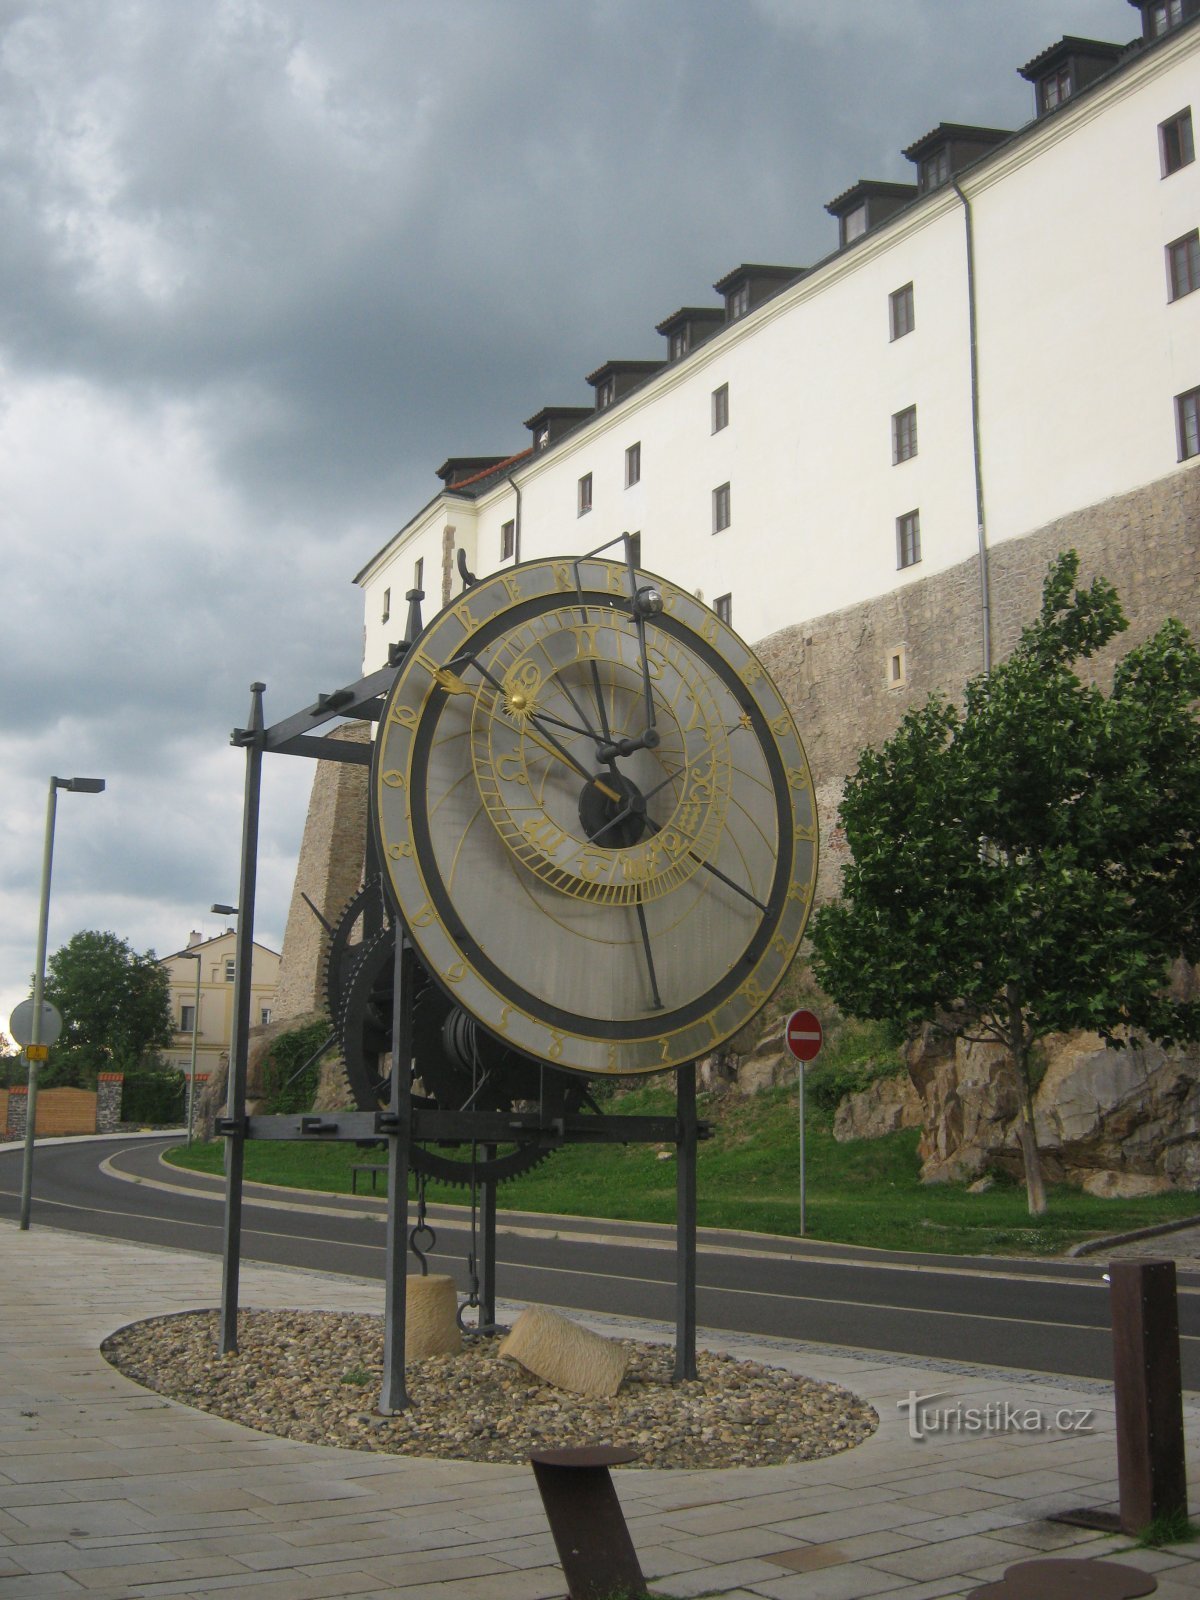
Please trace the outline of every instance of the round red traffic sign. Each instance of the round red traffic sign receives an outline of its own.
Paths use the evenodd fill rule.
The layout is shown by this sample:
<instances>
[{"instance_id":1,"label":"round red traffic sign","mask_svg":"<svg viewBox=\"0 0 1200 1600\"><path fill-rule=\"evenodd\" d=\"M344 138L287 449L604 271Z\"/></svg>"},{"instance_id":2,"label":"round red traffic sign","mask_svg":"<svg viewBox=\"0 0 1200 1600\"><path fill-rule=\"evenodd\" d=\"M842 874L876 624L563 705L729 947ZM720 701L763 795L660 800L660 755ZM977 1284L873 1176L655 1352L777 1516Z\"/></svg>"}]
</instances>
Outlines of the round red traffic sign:
<instances>
[{"instance_id":1,"label":"round red traffic sign","mask_svg":"<svg viewBox=\"0 0 1200 1600\"><path fill-rule=\"evenodd\" d=\"M823 1040L822 1024L814 1013L805 1009L799 1009L792 1013L786 1024L785 1037L788 1048L795 1058L801 1061L812 1061L820 1051Z\"/></svg>"}]
</instances>

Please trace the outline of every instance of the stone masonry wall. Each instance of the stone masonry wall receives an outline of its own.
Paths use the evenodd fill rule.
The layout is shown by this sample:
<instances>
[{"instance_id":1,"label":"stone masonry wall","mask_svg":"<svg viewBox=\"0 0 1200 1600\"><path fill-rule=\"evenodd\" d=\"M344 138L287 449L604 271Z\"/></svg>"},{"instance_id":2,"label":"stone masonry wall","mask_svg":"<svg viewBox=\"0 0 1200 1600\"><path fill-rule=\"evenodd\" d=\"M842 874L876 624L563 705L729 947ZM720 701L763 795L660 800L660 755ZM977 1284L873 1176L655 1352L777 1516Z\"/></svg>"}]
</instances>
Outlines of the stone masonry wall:
<instances>
[{"instance_id":1,"label":"stone masonry wall","mask_svg":"<svg viewBox=\"0 0 1200 1600\"><path fill-rule=\"evenodd\" d=\"M835 822L844 776L855 768L860 748L881 743L894 732L904 714L936 689L958 699L965 681L982 669L981 612L978 562L973 560L873 600L784 629L757 644L756 650L790 704L812 765L820 820L821 858L818 898L836 894L847 849ZM1115 584L1131 626L1089 664L1095 681L1108 681L1114 661L1153 634L1167 616L1175 616L1200 637L1200 471L1188 467L1140 490L1068 515L1024 538L1003 543L990 552L993 661L1009 655L1023 627L1036 616L1046 569L1060 550L1076 549L1081 559L1080 583L1102 575ZM902 681L891 686L892 658L902 655Z\"/></svg>"},{"instance_id":2,"label":"stone masonry wall","mask_svg":"<svg viewBox=\"0 0 1200 1600\"><path fill-rule=\"evenodd\" d=\"M321 760L317 765L285 932L279 978L272 1008L272 1021L282 1021L321 1009L324 1004L324 965L329 936L302 897L306 893L325 918L334 924L361 882L366 837L369 767ZM363 723L346 723L335 730L331 737L358 743L370 741L370 727Z\"/></svg>"},{"instance_id":3,"label":"stone masonry wall","mask_svg":"<svg viewBox=\"0 0 1200 1600\"><path fill-rule=\"evenodd\" d=\"M123 1073L100 1073L97 1078L95 1132L116 1132L120 1126L123 1086Z\"/></svg>"}]
</instances>

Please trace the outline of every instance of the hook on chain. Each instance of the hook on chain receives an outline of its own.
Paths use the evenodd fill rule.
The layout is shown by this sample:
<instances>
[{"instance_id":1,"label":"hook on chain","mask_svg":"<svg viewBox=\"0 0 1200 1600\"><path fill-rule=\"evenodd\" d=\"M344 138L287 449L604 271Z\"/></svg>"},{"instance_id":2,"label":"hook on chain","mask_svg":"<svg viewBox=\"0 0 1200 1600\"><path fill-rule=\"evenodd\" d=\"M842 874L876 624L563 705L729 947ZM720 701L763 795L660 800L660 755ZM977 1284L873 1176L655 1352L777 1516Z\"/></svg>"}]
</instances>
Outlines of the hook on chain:
<instances>
[{"instance_id":1,"label":"hook on chain","mask_svg":"<svg viewBox=\"0 0 1200 1600\"><path fill-rule=\"evenodd\" d=\"M428 1276L428 1263L427 1256L432 1253L436 1245L436 1233L426 1220L425 1177L423 1173L418 1176L417 1203L417 1220L409 1235L409 1249L419 1262L421 1276ZM418 1241L419 1236L424 1236L426 1241L423 1247Z\"/></svg>"}]
</instances>

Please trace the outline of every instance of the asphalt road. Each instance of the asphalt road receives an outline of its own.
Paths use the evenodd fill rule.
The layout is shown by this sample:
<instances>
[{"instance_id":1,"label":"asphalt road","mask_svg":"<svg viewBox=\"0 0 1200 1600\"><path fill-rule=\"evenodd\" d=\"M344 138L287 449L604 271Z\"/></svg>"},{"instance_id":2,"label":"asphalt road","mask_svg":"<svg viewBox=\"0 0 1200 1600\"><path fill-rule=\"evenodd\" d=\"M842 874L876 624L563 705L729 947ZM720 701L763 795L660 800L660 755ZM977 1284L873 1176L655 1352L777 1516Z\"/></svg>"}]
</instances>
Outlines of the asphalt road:
<instances>
[{"instance_id":1,"label":"asphalt road","mask_svg":"<svg viewBox=\"0 0 1200 1600\"><path fill-rule=\"evenodd\" d=\"M906 1255L810 1242L700 1230L698 1314L700 1326L916 1356L1105 1379L1111 1376L1108 1292L1100 1259L1033 1261ZM35 1166L33 1227L53 1227L219 1255L223 1190L220 1180L163 1166L157 1158L171 1141L117 1139L39 1146ZM674 1322L674 1263L672 1231L650 1225L501 1213L496 1284L500 1297ZM246 1259L380 1278L384 1269L384 1200L307 1194L246 1185L243 1248ZM465 1286L470 1212L438 1206L429 1213L438 1238L430 1263ZM1200 1390L1200 1273L1180 1275L1179 1307L1184 1384ZM21 1151L0 1151L0 1217L17 1217Z\"/></svg>"}]
</instances>

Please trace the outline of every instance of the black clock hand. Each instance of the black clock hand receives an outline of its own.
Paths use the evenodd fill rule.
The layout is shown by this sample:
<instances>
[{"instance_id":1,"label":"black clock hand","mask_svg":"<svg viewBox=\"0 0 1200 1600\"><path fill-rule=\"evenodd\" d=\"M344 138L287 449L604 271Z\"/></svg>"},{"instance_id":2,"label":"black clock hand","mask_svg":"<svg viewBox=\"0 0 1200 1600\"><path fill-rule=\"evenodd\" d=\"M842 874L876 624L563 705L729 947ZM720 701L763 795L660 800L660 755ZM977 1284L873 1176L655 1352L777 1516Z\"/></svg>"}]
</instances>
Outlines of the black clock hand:
<instances>
[{"instance_id":1,"label":"black clock hand","mask_svg":"<svg viewBox=\"0 0 1200 1600\"><path fill-rule=\"evenodd\" d=\"M664 1009L658 987L644 906L639 894L635 907L639 925L649 981L655 1009Z\"/></svg>"},{"instance_id":2,"label":"black clock hand","mask_svg":"<svg viewBox=\"0 0 1200 1600\"><path fill-rule=\"evenodd\" d=\"M586 782L593 783L606 798L618 804L622 797L619 792L606 786L582 765L544 725L539 714L530 712L527 719L536 725L542 737L533 739L540 747L548 750L575 770ZM473 658L473 664L481 674L497 691L501 696L507 699L507 692L504 686L477 658Z\"/></svg>"}]
</instances>

